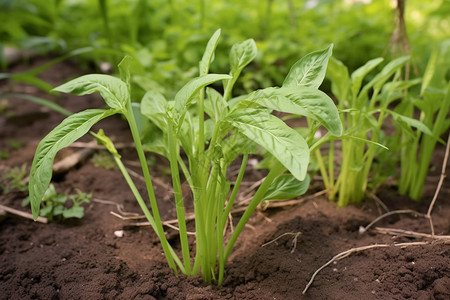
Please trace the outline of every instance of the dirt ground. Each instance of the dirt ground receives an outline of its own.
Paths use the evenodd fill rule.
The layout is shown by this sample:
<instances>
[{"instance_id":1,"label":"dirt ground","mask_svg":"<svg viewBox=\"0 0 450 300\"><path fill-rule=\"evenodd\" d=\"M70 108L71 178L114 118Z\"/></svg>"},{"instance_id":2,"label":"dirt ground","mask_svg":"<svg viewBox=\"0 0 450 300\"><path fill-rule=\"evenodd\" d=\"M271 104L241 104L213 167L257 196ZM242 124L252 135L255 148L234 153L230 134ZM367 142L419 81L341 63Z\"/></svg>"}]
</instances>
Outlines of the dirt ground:
<instances>
[{"instance_id":1,"label":"dirt ground","mask_svg":"<svg viewBox=\"0 0 450 300\"><path fill-rule=\"evenodd\" d=\"M297 205L257 212L242 233L226 268L224 286L208 286L202 283L201 277L174 276L165 262L159 242L150 227L134 226L111 215L111 211L118 212L116 205L106 204L100 199L123 205L124 211L140 213L139 208L119 171L101 168L86 160L68 173L55 179L55 186L60 193L74 193L75 187L93 194L93 201L85 206L86 213L84 219L44 224L14 216L8 216L0 220L0 299L366 299L450 299L450 245L430 240L381 234L371 230L363 235L359 233L360 226L366 226L383 212L373 199L368 199L361 205L338 209L335 204L326 200L323 196L311 197ZM39 105L20 99L11 99L6 102L6 110L0 114L0 150L9 150L10 158L0 160L0 176L12 167L26 163L29 169L37 143L52 128L62 120L63 116ZM445 149L441 144L435 154L422 203L416 203L397 194L392 186L383 187L377 195L391 210L410 209L425 213L436 189ZM432 215L436 234L450 235L450 180L446 179ZM388 217L374 226L394 228L429 233L430 229L427 219L406 214ZM102 107L103 103L97 95L82 97L65 95L53 98L57 103L74 112L87 108ZM63 63L52 67L44 72L40 77L55 85L81 74L73 63ZM111 117L96 125L118 141L131 141L125 122L118 117ZM324 268L317 276L304 296L302 292L315 271L343 250L377 244L388 244L388 247L371 249L355 253ZM164 184L156 184L156 190L162 215L165 220L175 217L175 208L170 191ZM26 211L20 204L26 193L3 194L0 190L0 204ZM1 91L13 89L49 99L48 95L32 87L1 82ZM167 163L158 157L151 173L163 182L170 182L167 172ZM134 162L138 160L131 148L122 151L127 166L137 171ZM177 250L179 245L177 232L167 227L167 238ZM430 241L430 243L400 247L393 244ZM74 152L77 148L66 148L58 158ZM308 194L320 191L320 183L313 183L313 188ZM21 143L20 149L12 149L9 140ZM114 236L115 230L124 230L123 237ZM264 175L255 172L249 181ZM144 193L144 184L137 179L140 190ZM90 141L92 137L86 136L81 141ZM36 60L32 64L39 65L44 61ZM24 70L18 65L12 71Z\"/></svg>"}]
</instances>

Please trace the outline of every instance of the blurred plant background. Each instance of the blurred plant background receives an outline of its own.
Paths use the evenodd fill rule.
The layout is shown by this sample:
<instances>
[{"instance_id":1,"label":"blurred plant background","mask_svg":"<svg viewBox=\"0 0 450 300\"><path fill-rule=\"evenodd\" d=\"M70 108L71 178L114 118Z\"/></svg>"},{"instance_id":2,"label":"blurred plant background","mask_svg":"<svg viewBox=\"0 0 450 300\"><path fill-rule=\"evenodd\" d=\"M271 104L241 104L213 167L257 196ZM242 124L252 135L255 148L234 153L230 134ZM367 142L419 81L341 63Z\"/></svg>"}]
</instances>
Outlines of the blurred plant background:
<instances>
[{"instance_id":1,"label":"blurred plant background","mask_svg":"<svg viewBox=\"0 0 450 300\"><path fill-rule=\"evenodd\" d=\"M450 37L450 0L423 1L413 0L256 0L241 1L235 0L195 1L173 0L0 0L0 41L3 55L11 47L43 54L62 55L83 47L93 47L92 51L81 55L81 62L109 62L112 67L126 54L134 56L138 62L135 66L135 82L145 90L151 88L170 95L197 73L196 65L200 59L207 40L216 29L222 28L223 35L211 72L227 72L228 49L236 42L251 38L256 39L259 52L256 61L246 69L238 89L248 91L256 88L280 85L290 66L300 57L312 51L334 43L334 57L342 61L352 72L371 58L404 55L407 51L411 56L411 77L418 76L424 69L432 48ZM6 69L10 60L6 54L1 57L1 66ZM404 13L399 17L399 5L403 5ZM403 33L401 24L406 25Z\"/></svg>"}]
</instances>

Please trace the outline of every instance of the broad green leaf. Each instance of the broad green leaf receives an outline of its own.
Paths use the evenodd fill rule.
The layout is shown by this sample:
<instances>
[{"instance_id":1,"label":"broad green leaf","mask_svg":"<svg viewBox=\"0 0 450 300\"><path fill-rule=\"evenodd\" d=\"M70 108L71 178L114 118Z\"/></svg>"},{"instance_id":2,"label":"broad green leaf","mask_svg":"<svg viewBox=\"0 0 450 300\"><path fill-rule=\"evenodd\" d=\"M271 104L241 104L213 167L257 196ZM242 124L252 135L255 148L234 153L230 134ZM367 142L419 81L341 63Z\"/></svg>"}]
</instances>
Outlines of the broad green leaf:
<instances>
[{"instance_id":1,"label":"broad green leaf","mask_svg":"<svg viewBox=\"0 0 450 300\"><path fill-rule=\"evenodd\" d=\"M131 56L127 55L126 55L119 64L118 66L121 80L126 83L127 86L129 91L130 91L131 87L131 81L130 68L133 61L133 59Z\"/></svg>"},{"instance_id":2,"label":"broad green leaf","mask_svg":"<svg viewBox=\"0 0 450 300\"><path fill-rule=\"evenodd\" d=\"M145 131L148 126L148 124L150 121L147 117L142 114L141 109L141 104L136 102L132 102L131 104L131 108L135 119L138 131L141 138L144 133L145 135Z\"/></svg>"},{"instance_id":3,"label":"broad green leaf","mask_svg":"<svg viewBox=\"0 0 450 300\"><path fill-rule=\"evenodd\" d=\"M330 80L332 84L332 92L336 97L339 101L340 104L347 100L347 98L350 86L350 79L347 67L340 61L334 58L335 57L330 57L327 70L327 76Z\"/></svg>"},{"instance_id":4,"label":"broad green leaf","mask_svg":"<svg viewBox=\"0 0 450 300\"><path fill-rule=\"evenodd\" d=\"M162 155L160 156L168 157L168 146L166 142L166 138L164 133L156 128L152 132L152 134L150 138L146 139L143 143L143 147L144 151L147 151L156 153Z\"/></svg>"},{"instance_id":5,"label":"broad green leaf","mask_svg":"<svg viewBox=\"0 0 450 300\"><path fill-rule=\"evenodd\" d=\"M219 37L220 37L221 31L219 28L212 36L208 42L204 53L202 59L199 64L199 68L200 76L208 74L209 70L209 67L211 63L214 59L214 53L217 46Z\"/></svg>"},{"instance_id":6,"label":"broad green leaf","mask_svg":"<svg viewBox=\"0 0 450 300\"><path fill-rule=\"evenodd\" d=\"M177 117L183 117L186 110L190 105L192 101L199 91L202 88L217 81L232 78L228 75L222 74L208 74L193 79L186 84L186 85L181 88L175 96L175 111L180 115Z\"/></svg>"},{"instance_id":7,"label":"broad green leaf","mask_svg":"<svg viewBox=\"0 0 450 300\"><path fill-rule=\"evenodd\" d=\"M255 42L252 38L247 40L239 43L234 44L231 49L230 54L230 59L231 73L233 77L237 77L244 67L248 65L257 55L257 47Z\"/></svg>"},{"instance_id":8,"label":"broad green leaf","mask_svg":"<svg viewBox=\"0 0 450 300\"><path fill-rule=\"evenodd\" d=\"M34 218L36 219L39 214L40 203L49 185L52 175L53 162L57 152L63 148L68 146L82 136L88 132L91 127L102 119L117 113L117 110L89 109L70 116L64 120L45 137L42 139L37 148L35 156L31 167L29 185L29 192L31 205Z\"/></svg>"},{"instance_id":9,"label":"broad green leaf","mask_svg":"<svg viewBox=\"0 0 450 300\"><path fill-rule=\"evenodd\" d=\"M244 109L227 116L228 121L250 139L264 148L273 155L300 181L305 179L310 155L308 145L302 136L279 119L265 111L254 109Z\"/></svg>"},{"instance_id":10,"label":"broad green leaf","mask_svg":"<svg viewBox=\"0 0 450 300\"><path fill-rule=\"evenodd\" d=\"M143 97L141 101L141 113L148 118L157 126L164 131L167 129L167 122L165 117L167 113L167 108L168 102L162 94L156 91L148 91Z\"/></svg>"},{"instance_id":11,"label":"broad green leaf","mask_svg":"<svg viewBox=\"0 0 450 300\"><path fill-rule=\"evenodd\" d=\"M342 125L337 108L331 98L321 91L314 88L297 86L295 87L283 87L278 89L270 88L262 90L260 94L256 94L254 101L268 108L279 111L306 116L319 122L329 130L333 135L338 136L342 135Z\"/></svg>"},{"instance_id":12,"label":"broad green leaf","mask_svg":"<svg viewBox=\"0 0 450 300\"><path fill-rule=\"evenodd\" d=\"M264 195L262 200L286 200L294 198L304 194L308 190L310 183L310 177L306 176L304 180L300 181L291 174L282 174L275 179L271 184Z\"/></svg>"},{"instance_id":13,"label":"broad green leaf","mask_svg":"<svg viewBox=\"0 0 450 300\"><path fill-rule=\"evenodd\" d=\"M84 95L99 92L109 107L115 109L125 110L126 104L130 101L130 97L126 83L115 77L109 75L97 74L90 74L77 78L55 88L53 90L58 92L69 93L77 95Z\"/></svg>"},{"instance_id":14,"label":"broad green leaf","mask_svg":"<svg viewBox=\"0 0 450 300\"><path fill-rule=\"evenodd\" d=\"M327 69L328 61L332 53L333 44L322 50L316 51L308 54L295 63L291 68L282 85L284 87L302 86L314 88L318 88L322 83L324 79Z\"/></svg>"},{"instance_id":15,"label":"broad green leaf","mask_svg":"<svg viewBox=\"0 0 450 300\"><path fill-rule=\"evenodd\" d=\"M351 76L352 82L352 92L354 97L356 97L357 96L362 84L363 80L368 73L369 73L376 67L385 59L381 58L376 58L371 60L370 60L364 65L353 72Z\"/></svg>"},{"instance_id":16,"label":"broad green leaf","mask_svg":"<svg viewBox=\"0 0 450 300\"><path fill-rule=\"evenodd\" d=\"M244 153L249 154L257 153L256 148L257 145L251 140L246 137L246 136L239 132L235 132L221 142L222 152L223 150L224 164L225 166L229 166L238 156Z\"/></svg>"},{"instance_id":17,"label":"broad green leaf","mask_svg":"<svg viewBox=\"0 0 450 300\"><path fill-rule=\"evenodd\" d=\"M228 105L226 101L225 102L221 94L215 90L211 88L207 88L206 91L208 97L207 98L204 103L205 108L205 112L214 120L216 121L216 122L221 120L225 117L228 112Z\"/></svg>"}]
</instances>

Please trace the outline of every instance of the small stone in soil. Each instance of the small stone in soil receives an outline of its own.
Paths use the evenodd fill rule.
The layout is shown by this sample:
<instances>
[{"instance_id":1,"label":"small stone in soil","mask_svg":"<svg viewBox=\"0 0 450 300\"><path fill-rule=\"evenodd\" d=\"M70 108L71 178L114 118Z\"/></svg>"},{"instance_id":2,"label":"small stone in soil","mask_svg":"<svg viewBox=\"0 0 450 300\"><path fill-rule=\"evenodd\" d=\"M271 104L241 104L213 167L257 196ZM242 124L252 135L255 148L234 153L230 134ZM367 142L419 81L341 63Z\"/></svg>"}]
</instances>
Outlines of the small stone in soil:
<instances>
[{"instance_id":1,"label":"small stone in soil","mask_svg":"<svg viewBox=\"0 0 450 300\"><path fill-rule=\"evenodd\" d=\"M114 232L114 234L115 236L120 238L124 236L124 231L122 230L118 230Z\"/></svg>"}]
</instances>

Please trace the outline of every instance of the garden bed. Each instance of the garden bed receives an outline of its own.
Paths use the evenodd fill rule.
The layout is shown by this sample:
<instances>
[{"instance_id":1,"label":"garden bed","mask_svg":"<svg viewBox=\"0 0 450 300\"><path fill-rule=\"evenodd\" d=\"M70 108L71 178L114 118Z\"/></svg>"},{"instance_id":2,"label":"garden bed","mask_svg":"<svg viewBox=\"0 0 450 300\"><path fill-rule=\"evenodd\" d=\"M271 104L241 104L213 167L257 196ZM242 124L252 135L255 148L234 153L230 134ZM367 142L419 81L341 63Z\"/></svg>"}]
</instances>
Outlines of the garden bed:
<instances>
[{"instance_id":1,"label":"garden bed","mask_svg":"<svg viewBox=\"0 0 450 300\"><path fill-rule=\"evenodd\" d=\"M367 198L363 205L338 209L323 196L310 196L322 189L317 181L306 197L296 205L256 212L242 233L226 267L224 284L220 287L204 285L200 277L174 276L164 259L158 238L149 226L135 226L110 214L110 211L118 212L116 205L106 204L103 200L123 205L124 211L140 213L140 210L120 172L95 166L90 160L86 160L63 176L55 178L57 191L74 194L75 188L94 195L91 203L85 206L85 217L80 220L43 224L17 217L9 216L0 221L0 299L265 299L450 299L450 245L430 240L403 237L377 233L371 230L364 234L359 234L359 226L366 226L383 212L376 201ZM20 99L15 99L7 103L7 110L0 115L0 149L7 149L11 157L1 161L0 175L10 168L27 163L29 168L36 147L41 138L62 120L63 116L39 105ZM436 188L444 155L444 146L438 145L422 202L416 203L397 194L393 186L383 187L377 195L391 210L408 209L426 213ZM432 214L436 234L447 236L450 232L450 185L447 177ZM430 233L429 223L425 218L408 215L394 215L379 222L372 229L378 226ZM103 107L104 103L97 95L82 97L63 95L56 103L73 112L92 107ZM60 84L80 74L79 70L68 62L51 67L40 77L54 85ZM118 117L112 117L100 122L95 128L101 128L117 141L126 143L131 141L125 122ZM163 220L175 218L175 207L170 190L163 184L156 184L156 192ZM339 253L353 248L384 243L391 246L357 252L322 269L304 296L302 292L315 271ZM26 195L22 193L0 194L0 204L25 211L20 204ZM158 156L152 175L164 182L171 182L166 172L168 164ZM138 171L132 162L138 159L131 149L121 149L127 166ZM46 94L29 87L18 85L15 90L47 98ZM167 227L167 236L174 248L179 249L177 232ZM429 241L427 245L394 246L394 243L408 243L416 241ZM20 149L11 149L7 141L19 141ZM75 152L77 148L67 148L57 159ZM255 171L247 181L254 181L264 175ZM145 190L144 183L136 180L143 194ZM125 230L122 238L113 233L118 230ZM93 138L86 136L82 140L87 143ZM11 87L1 86L4 91Z\"/></svg>"}]
</instances>

